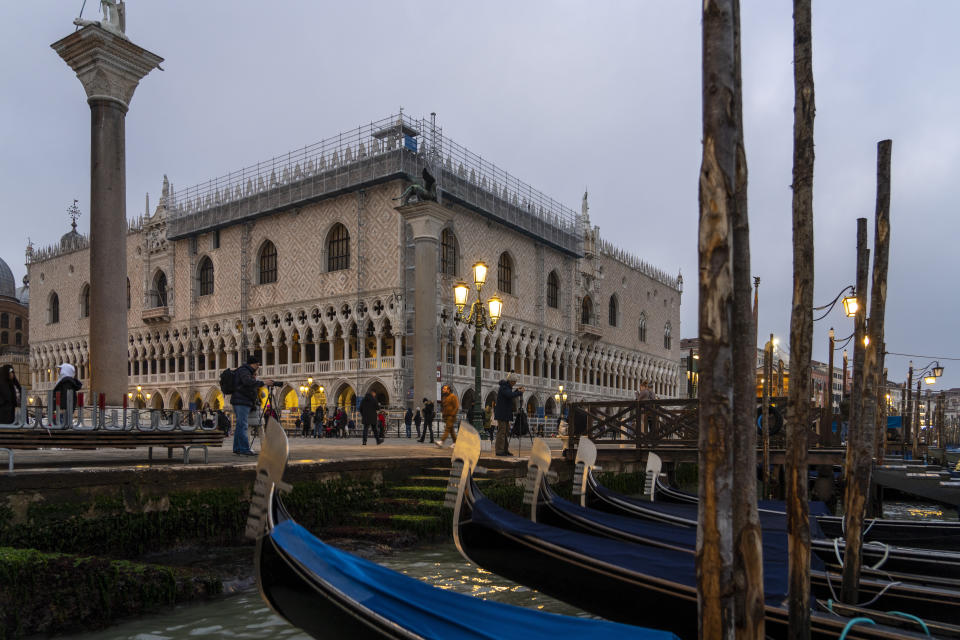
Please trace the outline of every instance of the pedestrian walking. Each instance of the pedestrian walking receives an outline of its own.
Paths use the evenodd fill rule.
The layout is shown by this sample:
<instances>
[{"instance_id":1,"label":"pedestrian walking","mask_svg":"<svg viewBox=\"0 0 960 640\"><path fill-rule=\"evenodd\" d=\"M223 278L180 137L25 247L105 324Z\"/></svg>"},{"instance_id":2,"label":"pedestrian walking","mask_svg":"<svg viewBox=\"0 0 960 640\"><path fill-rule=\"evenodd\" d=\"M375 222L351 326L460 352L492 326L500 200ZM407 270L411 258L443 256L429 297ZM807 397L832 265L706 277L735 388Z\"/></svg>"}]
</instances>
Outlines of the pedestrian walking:
<instances>
[{"instance_id":1,"label":"pedestrian walking","mask_svg":"<svg viewBox=\"0 0 960 640\"><path fill-rule=\"evenodd\" d=\"M308 405L301 412L300 418L302 434L305 438L312 434L312 426L313 414Z\"/></svg>"},{"instance_id":2,"label":"pedestrian walking","mask_svg":"<svg viewBox=\"0 0 960 640\"><path fill-rule=\"evenodd\" d=\"M510 372L505 379L500 381L496 402L494 417L497 422L496 451L496 456L512 456L508 449L508 435L513 415L514 399L523 395L524 387L520 386L515 389L513 388L517 381L517 376L514 372Z\"/></svg>"},{"instance_id":3,"label":"pedestrian walking","mask_svg":"<svg viewBox=\"0 0 960 640\"><path fill-rule=\"evenodd\" d=\"M483 429L487 436L488 440L493 441L494 436L493 419L494 408L496 404L495 400L492 400L491 403L486 406L484 410Z\"/></svg>"},{"instance_id":4,"label":"pedestrian walking","mask_svg":"<svg viewBox=\"0 0 960 640\"><path fill-rule=\"evenodd\" d=\"M324 429L325 419L324 408L322 405L318 405L314 413L313 422L314 429L312 435L316 438L322 437Z\"/></svg>"},{"instance_id":5,"label":"pedestrian walking","mask_svg":"<svg viewBox=\"0 0 960 640\"><path fill-rule=\"evenodd\" d=\"M421 426L422 418L420 408L417 408L413 418L416 430L417 439L422 443L423 440L421 436Z\"/></svg>"},{"instance_id":6,"label":"pedestrian walking","mask_svg":"<svg viewBox=\"0 0 960 640\"><path fill-rule=\"evenodd\" d=\"M273 385L273 380L257 380L257 373L261 365L261 358L256 355L251 355L245 364L239 367L235 372L234 389L230 399L236 416L236 425L233 444L233 452L238 455L256 455L250 448L248 437L248 424L249 416L254 407L260 403L260 387Z\"/></svg>"},{"instance_id":7,"label":"pedestrian walking","mask_svg":"<svg viewBox=\"0 0 960 640\"><path fill-rule=\"evenodd\" d=\"M360 405L360 412L363 425L362 436L362 444L366 446L368 437L368 429L372 429L375 440L378 445L382 443L382 437L379 432L378 423L379 418L378 414L379 410L379 405L376 394L369 390L362 399Z\"/></svg>"},{"instance_id":8,"label":"pedestrian walking","mask_svg":"<svg viewBox=\"0 0 960 640\"><path fill-rule=\"evenodd\" d=\"M66 363L60 365L59 370L59 377L53 389L55 401L59 403L54 408L61 412L66 412L68 405L68 397L73 399L72 406L76 408L76 393L82 388L82 384L76 377L76 371L74 366ZM56 400L59 394L59 401Z\"/></svg>"},{"instance_id":9,"label":"pedestrian walking","mask_svg":"<svg viewBox=\"0 0 960 640\"><path fill-rule=\"evenodd\" d=\"M22 392L21 386L17 379L12 365L6 364L0 367L0 424L13 424L16 416L16 409L19 405Z\"/></svg>"},{"instance_id":10,"label":"pedestrian walking","mask_svg":"<svg viewBox=\"0 0 960 640\"><path fill-rule=\"evenodd\" d=\"M422 414L424 423L423 424L423 430L419 439L419 442L423 443L428 432L430 436L430 443L434 443L433 423L435 410L434 403L423 397L423 405Z\"/></svg>"},{"instance_id":11,"label":"pedestrian walking","mask_svg":"<svg viewBox=\"0 0 960 640\"><path fill-rule=\"evenodd\" d=\"M451 447L456 443L456 431L455 429L456 417L459 410L459 401L456 395L452 391L449 385L444 384L441 390L441 411L445 427L442 435L438 442L434 443L441 449L449 433L451 440Z\"/></svg>"},{"instance_id":12,"label":"pedestrian walking","mask_svg":"<svg viewBox=\"0 0 960 640\"><path fill-rule=\"evenodd\" d=\"M413 419L413 413L410 407L407 407L404 417L405 428L406 432L406 436L408 439L412 437L412 432L411 427Z\"/></svg>"}]
</instances>

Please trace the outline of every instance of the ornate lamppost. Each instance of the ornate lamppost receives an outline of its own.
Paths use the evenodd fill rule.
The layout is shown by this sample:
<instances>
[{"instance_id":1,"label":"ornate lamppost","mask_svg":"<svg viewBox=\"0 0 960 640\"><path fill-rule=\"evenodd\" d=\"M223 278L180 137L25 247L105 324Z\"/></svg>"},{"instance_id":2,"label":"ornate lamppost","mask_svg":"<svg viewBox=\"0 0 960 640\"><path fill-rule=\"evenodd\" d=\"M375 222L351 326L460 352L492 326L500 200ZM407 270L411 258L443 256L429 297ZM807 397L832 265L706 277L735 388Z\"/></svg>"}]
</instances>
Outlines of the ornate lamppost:
<instances>
[{"instance_id":1,"label":"ornate lamppost","mask_svg":"<svg viewBox=\"0 0 960 640\"><path fill-rule=\"evenodd\" d=\"M149 392L145 394L143 393L141 384L136 386L136 393L132 392L128 392L127 396L129 401L137 404L137 408L142 409L146 407L152 395Z\"/></svg>"},{"instance_id":2,"label":"ornate lamppost","mask_svg":"<svg viewBox=\"0 0 960 640\"><path fill-rule=\"evenodd\" d=\"M559 407L560 414L561 420L566 420L566 403L568 398L568 394L564 390L564 386L559 384L557 393L554 394L554 398Z\"/></svg>"},{"instance_id":3,"label":"ornate lamppost","mask_svg":"<svg viewBox=\"0 0 960 640\"><path fill-rule=\"evenodd\" d=\"M482 368L481 333L484 328L492 332L500 319L503 307L503 302L498 296L494 295L490 297L485 306L482 297L482 288L485 283L488 267L484 262L480 261L473 265L473 274L477 297L471 305L470 312L465 317L464 312L469 294L470 285L461 281L454 286L454 295L457 313L454 319L458 322L473 323L475 329L474 336L475 398L471 414L471 420L478 433L482 431L483 418L481 378Z\"/></svg>"}]
</instances>

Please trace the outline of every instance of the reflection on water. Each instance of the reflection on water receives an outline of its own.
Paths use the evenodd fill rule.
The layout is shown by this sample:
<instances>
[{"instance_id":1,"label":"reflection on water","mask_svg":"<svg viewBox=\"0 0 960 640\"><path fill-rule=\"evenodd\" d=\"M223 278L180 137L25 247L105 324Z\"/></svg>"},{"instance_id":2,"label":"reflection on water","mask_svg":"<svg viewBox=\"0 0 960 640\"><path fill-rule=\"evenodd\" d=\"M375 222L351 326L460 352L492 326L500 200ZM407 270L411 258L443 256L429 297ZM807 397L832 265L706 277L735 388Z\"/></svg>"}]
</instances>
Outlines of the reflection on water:
<instances>
[{"instance_id":1,"label":"reflection on water","mask_svg":"<svg viewBox=\"0 0 960 640\"><path fill-rule=\"evenodd\" d=\"M244 639L280 638L294 640L308 640L310 636L289 625L271 612L255 589L231 597L204 604L181 607L171 611L130 621L100 632L81 634L73 637L96 640L175 640L194 637ZM378 560L382 565L441 587L487 599L540 609L544 611L590 617L578 609L466 563L451 544L403 552Z\"/></svg>"},{"instance_id":2,"label":"reflection on water","mask_svg":"<svg viewBox=\"0 0 960 640\"><path fill-rule=\"evenodd\" d=\"M959 516L956 508L947 507L933 502L909 501L883 501L883 514L884 518L915 520L926 520L957 521Z\"/></svg>"}]
</instances>

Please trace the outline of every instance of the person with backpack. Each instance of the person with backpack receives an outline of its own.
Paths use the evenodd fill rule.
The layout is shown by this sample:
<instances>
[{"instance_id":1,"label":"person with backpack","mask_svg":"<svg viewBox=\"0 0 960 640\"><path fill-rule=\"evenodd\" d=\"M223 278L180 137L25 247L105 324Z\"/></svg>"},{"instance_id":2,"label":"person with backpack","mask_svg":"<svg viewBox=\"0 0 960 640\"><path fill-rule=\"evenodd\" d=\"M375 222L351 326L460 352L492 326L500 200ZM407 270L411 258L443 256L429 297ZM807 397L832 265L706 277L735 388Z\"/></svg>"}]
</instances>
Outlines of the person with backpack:
<instances>
[{"instance_id":1,"label":"person with backpack","mask_svg":"<svg viewBox=\"0 0 960 640\"><path fill-rule=\"evenodd\" d=\"M430 443L434 443L433 423L434 417L434 404L426 398L423 398L423 407L422 414L424 423L423 426L423 430L418 441L423 443L429 429L430 439Z\"/></svg>"},{"instance_id":2,"label":"person with backpack","mask_svg":"<svg viewBox=\"0 0 960 640\"><path fill-rule=\"evenodd\" d=\"M516 373L511 371L504 380L500 380L494 413L494 417L497 422L496 451L496 456L509 456L513 455L508 449L508 435L513 416L514 399L523 395L524 387L513 388L518 379Z\"/></svg>"},{"instance_id":3,"label":"person with backpack","mask_svg":"<svg viewBox=\"0 0 960 640\"><path fill-rule=\"evenodd\" d=\"M237 418L233 444L233 452L238 455L252 456L257 455L250 448L248 437L248 421L250 413L260 400L260 388L264 386L273 386L273 380L257 380L257 373L261 365L261 358L256 355L250 355L245 364L235 370L233 377L232 384L225 379L226 370L221 376L221 387L227 381L231 393L230 400Z\"/></svg>"},{"instance_id":4,"label":"person with backpack","mask_svg":"<svg viewBox=\"0 0 960 640\"><path fill-rule=\"evenodd\" d=\"M366 445L368 437L368 430L372 429L375 440L378 445L382 443L383 439L378 427L378 419L379 405L376 394L369 390L362 399L359 408L363 424L362 439L362 445Z\"/></svg>"}]
</instances>

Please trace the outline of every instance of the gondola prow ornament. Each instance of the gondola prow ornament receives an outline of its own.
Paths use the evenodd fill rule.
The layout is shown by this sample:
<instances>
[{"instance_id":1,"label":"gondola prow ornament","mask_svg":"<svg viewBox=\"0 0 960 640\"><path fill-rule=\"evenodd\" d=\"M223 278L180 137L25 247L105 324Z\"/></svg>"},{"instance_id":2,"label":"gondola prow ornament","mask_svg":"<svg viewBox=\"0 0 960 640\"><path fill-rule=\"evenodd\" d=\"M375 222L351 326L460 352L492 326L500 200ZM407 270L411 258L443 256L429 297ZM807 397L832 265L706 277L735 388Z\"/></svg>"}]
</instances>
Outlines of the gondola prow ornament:
<instances>
[{"instance_id":1,"label":"gondola prow ornament","mask_svg":"<svg viewBox=\"0 0 960 640\"><path fill-rule=\"evenodd\" d=\"M267 420L256 470L257 471L245 533L246 538L256 539L267 531L269 505L272 492L276 490L287 492L292 489L291 485L283 482L282 477L288 459L289 449L286 435L282 427L272 414Z\"/></svg>"}]
</instances>

